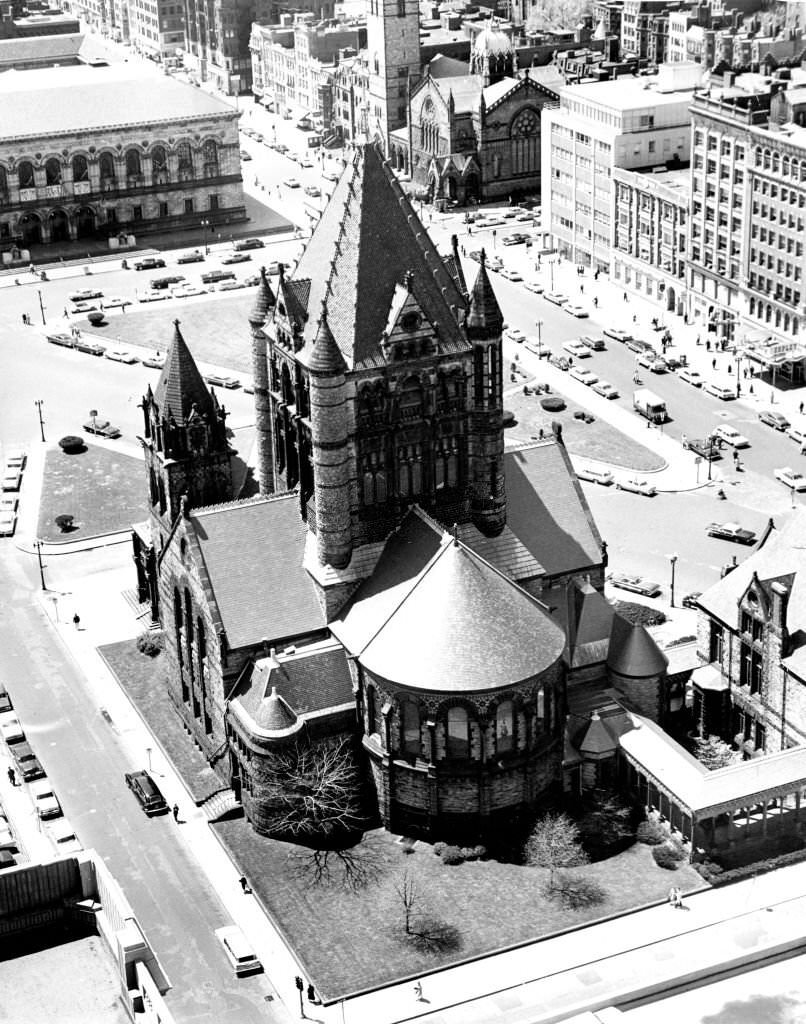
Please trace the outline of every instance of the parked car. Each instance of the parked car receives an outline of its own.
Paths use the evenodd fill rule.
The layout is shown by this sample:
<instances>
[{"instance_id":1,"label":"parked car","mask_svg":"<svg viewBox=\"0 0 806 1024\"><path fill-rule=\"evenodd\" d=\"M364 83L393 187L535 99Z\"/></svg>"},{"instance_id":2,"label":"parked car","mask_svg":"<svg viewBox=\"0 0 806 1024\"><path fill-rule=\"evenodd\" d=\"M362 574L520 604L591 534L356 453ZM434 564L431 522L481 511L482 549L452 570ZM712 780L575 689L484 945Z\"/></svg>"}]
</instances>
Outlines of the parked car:
<instances>
[{"instance_id":1,"label":"parked car","mask_svg":"<svg viewBox=\"0 0 806 1024\"><path fill-rule=\"evenodd\" d=\"M251 261L251 254L247 252L242 253L240 252L236 252L226 257L221 260L222 265L229 265L242 263Z\"/></svg>"},{"instance_id":2,"label":"parked car","mask_svg":"<svg viewBox=\"0 0 806 1024\"><path fill-rule=\"evenodd\" d=\"M115 439L121 437L121 431L107 420L99 417L95 417L84 423L83 429L87 432L101 436L110 439Z\"/></svg>"},{"instance_id":3,"label":"parked car","mask_svg":"<svg viewBox=\"0 0 806 1024\"><path fill-rule=\"evenodd\" d=\"M144 292L138 295L137 298L140 303L147 303L164 300L169 297L167 293L162 291L157 290L155 291L150 291Z\"/></svg>"},{"instance_id":4,"label":"parked car","mask_svg":"<svg viewBox=\"0 0 806 1024\"><path fill-rule=\"evenodd\" d=\"M686 438L681 442L684 450L690 450L700 457L708 461L715 461L722 458L721 450L724 445L722 439L713 434L704 438Z\"/></svg>"},{"instance_id":5,"label":"parked car","mask_svg":"<svg viewBox=\"0 0 806 1024\"><path fill-rule=\"evenodd\" d=\"M602 396L608 399L616 399L619 397L619 393L615 386L606 381L599 381L592 385L592 390Z\"/></svg>"},{"instance_id":6,"label":"parked car","mask_svg":"<svg viewBox=\"0 0 806 1024\"><path fill-rule=\"evenodd\" d=\"M588 358L591 356L591 352L587 347L576 341L567 341L562 347L565 352L578 359Z\"/></svg>"},{"instance_id":7,"label":"parked car","mask_svg":"<svg viewBox=\"0 0 806 1024\"><path fill-rule=\"evenodd\" d=\"M80 335L75 341L74 348L82 353L89 354L99 357L104 355L106 351L104 346Z\"/></svg>"},{"instance_id":8,"label":"parked car","mask_svg":"<svg viewBox=\"0 0 806 1024\"><path fill-rule=\"evenodd\" d=\"M588 386L594 385L598 380L598 376L590 370L579 366L574 366L569 373L571 377Z\"/></svg>"},{"instance_id":9,"label":"parked car","mask_svg":"<svg viewBox=\"0 0 806 1024\"><path fill-rule=\"evenodd\" d=\"M138 362L137 357L127 350L119 349L107 349L104 353L104 357L110 360L130 365Z\"/></svg>"},{"instance_id":10,"label":"parked car","mask_svg":"<svg viewBox=\"0 0 806 1024\"><path fill-rule=\"evenodd\" d=\"M706 381L703 385L702 390L706 393L725 401L735 400L737 396L734 388L730 388L714 382Z\"/></svg>"},{"instance_id":11,"label":"parked car","mask_svg":"<svg viewBox=\"0 0 806 1024\"><path fill-rule=\"evenodd\" d=\"M582 335L578 340L593 351L603 351L606 347L604 339L600 337L589 335Z\"/></svg>"},{"instance_id":12,"label":"parked car","mask_svg":"<svg viewBox=\"0 0 806 1024\"><path fill-rule=\"evenodd\" d=\"M189 282L179 286L172 290L173 297L190 297L207 294L208 289L202 285Z\"/></svg>"},{"instance_id":13,"label":"parked car","mask_svg":"<svg viewBox=\"0 0 806 1024\"><path fill-rule=\"evenodd\" d=\"M718 438L737 449L750 447L750 442L746 437L733 427L728 425L720 425L713 431L713 435Z\"/></svg>"},{"instance_id":14,"label":"parked car","mask_svg":"<svg viewBox=\"0 0 806 1024\"><path fill-rule=\"evenodd\" d=\"M609 577L609 581L612 585L622 589L648 597L656 597L661 593L662 587L656 582L647 580L639 576L618 573L614 573Z\"/></svg>"},{"instance_id":15,"label":"parked car","mask_svg":"<svg viewBox=\"0 0 806 1024\"><path fill-rule=\"evenodd\" d=\"M790 423L782 413L766 410L762 410L758 415L760 422L764 423L780 431L785 431L790 427Z\"/></svg>"},{"instance_id":16,"label":"parked car","mask_svg":"<svg viewBox=\"0 0 806 1024\"><path fill-rule=\"evenodd\" d=\"M612 485L614 481L614 475L608 470L587 466L581 468L576 471L578 478L584 480L597 483L604 486Z\"/></svg>"},{"instance_id":17,"label":"parked car","mask_svg":"<svg viewBox=\"0 0 806 1024\"><path fill-rule=\"evenodd\" d=\"M321 190L317 186L311 185L307 185L304 189L305 194L311 197L316 198L321 197Z\"/></svg>"},{"instance_id":18,"label":"parked car","mask_svg":"<svg viewBox=\"0 0 806 1024\"><path fill-rule=\"evenodd\" d=\"M732 522L726 523L711 523L705 528L708 536L720 539L723 539L749 545L755 543L757 539L756 532L742 528L738 523Z\"/></svg>"},{"instance_id":19,"label":"parked car","mask_svg":"<svg viewBox=\"0 0 806 1024\"><path fill-rule=\"evenodd\" d=\"M523 280L522 275L518 271L511 268L502 267L499 274L507 280L515 282L519 282Z\"/></svg>"},{"instance_id":20,"label":"parked car","mask_svg":"<svg viewBox=\"0 0 806 1024\"><path fill-rule=\"evenodd\" d=\"M544 291L543 296L546 300L556 305L561 306L569 301L567 296L559 292L550 292Z\"/></svg>"},{"instance_id":21,"label":"parked car","mask_svg":"<svg viewBox=\"0 0 806 1024\"><path fill-rule=\"evenodd\" d=\"M695 387L699 388L703 386L704 379L698 371L688 368L683 368L679 371L678 375L681 380L690 384Z\"/></svg>"},{"instance_id":22,"label":"parked car","mask_svg":"<svg viewBox=\"0 0 806 1024\"><path fill-rule=\"evenodd\" d=\"M205 261L205 255L198 249L180 256L177 260L177 264L182 265Z\"/></svg>"},{"instance_id":23,"label":"parked car","mask_svg":"<svg viewBox=\"0 0 806 1024\"><path fill-rule=\"evenodd\" d=\"M2 477L0 481L3 491L16 491L20 488L22 476L22 470L18 467L4 467L2 471Z\"/></svg>"},{"instance_id":24,"label":"parked car","mask_svg":"<svg viewBox=\"0 0 806 1024\"><path fill-rule=\"evenodd\" d=\"M229 389L236 389L240 387L240 381L235 378L213 373L205 375L205 379L207 383L213 385Z\"/></svg>"},{"instance_id":25,"label":"parked car","mask_svg":"<svg viewBox=\"0 0 806 1024\"><path fill-rule=\"evenodd\" d=\"M654 351L649 343L635 337L631 337L626 340L625 344L628 349L639 356L648 351Z\"/></svg>"},{"instance_id":26,"label":"parked car","mask_svg":"<svg viewBox=\"0 0 806 1024\"><path fill-rule=\"evenodd\" d=\"M263 966L240 928L234 925L217 928L215 934L237 976L263 971Z\"/></svg>"},{"instance_id":27,"label":"parked car","mask_svg":"<svg viewBox=\"0 0 806 1024\"><path fill-rule=\"evenodd\" d=\"M158 786L145 769L125 774L126 784L135 796L148 817L168 813L168 806Z\"/></svg>"},{"instance_id":28,"label":"parked car","mask_svg":"<svg viewBox=\"0 0 806 1024\"><path fill-rule=\"evenodd\" d=\"M87 288L69 293L68 298L70 302L80 302L90 300L103 298L103 292L95 288Z\"/></svg>"},{"instance_id":29,"label":"parked car","mask_svg":"<svg viewBox=\"0 0 806 1024\"><path fill-rule=\"evenodd\" d=\"M15 762L16 768L23 780L27 782L43 777L45 773L42 766L28 742L24 741L10 744L9 749Z\"/></svg>"},{"instance_id":30,"label":"parked car","mask_svg":"<svg viewBox=\"0 0 806 1024\"><path fill-rule=\"evenodd\" d=\"M13 710L13 703L4 684L0 684L0 713L4 713Z\"/></svg>"},{"instance_id":31,"label":"parked car","mask_svg":"<svg viewBox=\"0 0 806 1024\"><path fill-rule=\"evenodd\" d=\"M0 536L13 536L16 524L16 512L5 509L0 509Z\"/></svg>"},{"instance_id":32,"label":"parked car","mask_svg":"<svg viewBox=\"0 0 806 1024\"><path fill-rule=\"evenodd\" d=\"M338 182L338 174L333 171L329 170L325 170L322 174L322 178L327 181L334 182Z\"/></svg>"},{"instance_id":33,"label":"parked car","mask_svg":"<svg viewBox=\"0 0 806 1024\"><path fill-rule=\"evenodd\" d=\"M568 371L570 368L570 364L567 358L560 354L553 354L549 356L549 364L563 371Z\"/></svg>"},{"instance_id":34,"label":"parked car","mask_svg":"<svg viewBox=\"0 0 806 1024\"><path fill-rule=\"evenodd\" d=\"M62 332L46 335L46 339L49 343L65 347L74 347L74 339L72 335Z\"/></svg>"},{"instance_id":35,"label":"parked car","mask_svg":"<svg viewBox=\"0 0 806 1024\"><path fill-rule=\"evenodd\" d=\"M162 277L153 279L150 283L150 288L153 290L167 290L173 285L185 282L186 278L182 275L169 275Z\"/></svg>"},{"instance_id":36,"label":"parked car","mask_svg":"<svg viewBox=\"0 0 806 1024\"><path fill-rule=\"evenodd\" d=\"M588 318L590 313L582 306L580 304L569 301L564 303L562 307L566 312L579 319Z\"/></svg>"},{"instance_id":37,"label":"parked car","mask_svg":"<svg viewBox=\"0 0 806 1024\"><path fill-rule=\"evenodd\" d=\"M684 596L682 600L682 605L684 608L695 609L697 608L699 599L702 595L702 592L693 592Z\"/></svg>"},{"instance_id":38,"label":"parked car","mask_svg":"<svg viewBox=\"0 0 806 1024\"><path fill-rule=\"evenodd\" d=\"M207 272L201 275L201 281L204 283L214 283L229 279L235 280L235 274L233 271L213 270L214 271Z\"/></svg>"},{"instance_id":39,"label":"parked car","mask_svg":"<svg viewBox=\"0 0 806 1024\"><path fill-rule=\"evenodd\" d=\"M638 356L637 361L638 365L648 369L652 372L657 373L665 373L667 369L666 362L651 349L646 349Z\"/></svg>"},{"instance_id":40,"label":"parked car","mask_svg":"<svg viewBox=\"0 0 806 1024\"><path fill-rule=\"evenodd\" d=\"M252 155L247 151L241 148L240 153L240 157L242 161L248 161L252 160Z\"/></svg>"},{"instance_id":41,"label":"parked car","mask_svg":"<svg viewBox=\"0 0 806 1024\"><path fill-rule=\"evenodd\" d=\"M649 497L653 497L657 495L657 490L654 485L649 484L646 480L631 477L621 478L616 481L616 488L622 490Z\"/></svg>"},{"instance_id":42,"label":"parked car","mask_svg":"<svg viewBox=\"0 0 806 1024\"><path fill-rule=\"evenodd\" d=\"M293 189L301 188L301 184L299 180L293 177L289 177L284 180L283 184L287 187Z\"/></svg>"},{"instance_id":43,"label":"parked car","mask_svg":"<svg viewBox=\"0 0 806 1024\"><path fill-rule=\"evenodd\" d=\"M544 286L538 281L534 279L531 279L524 282L526 288L535 294L543 294L544 290Z\"/></svg>"},{"instance_id":44,"label":"parked car","mask_svg":"<svg viewBox=\"0 0 806 1024\"><path fill-rule=\"evenodd\" d=\"M236 280L226 280L217 285L214 290L221 291L237 290L245 286L243 282Z\"/></svg>"},{"instance_id":45,"label":"parked car","mask_svg":"<svg viewBox=\"0 0 806 1024\"><path fill-rule=\"evenodd\" d=\"M518 343L523 343L526 337L523 331L515 327L508 328L504 333L507 339Z\"/></svg>"},{"instance_id":46,"label":"parked car","mask_svg":"<svg viewBox=\"0 0 806 1024\"><path fill-rule=\"evenodd\" d=\"M48 823L47 830L57 849L60 855L81 851L82 846L71 823L63 816Z\"/></svg>"},{"instance_id":47,"label":"parked car","mask_svg":"<svg viewBox=\"0 0 806 1024\"><path fill-rule=\"evenodd\" d=\"M166 266L164 259L153 257L148 257L139 261L135 262L134 267L135 271L139 271L163 268Z\"/></svg>"},{"instance_id":48,"label":"parked car","mask_svg":"<svg viewBox=\"0 0 806 1024\"><path fill-rule=\"evenodd\" d=\"M133 304L131 300L116 296L112 296L103 300L102 304L105 310L116 308L125 308L125 306Z\"/></svg>"},{"instance_id":49,"label":"parked car","mask_svg":"<svg viewBox=\"0 0 806 1024\"><path fill-rule=\"evenodd\" d=\"M71 313L74 315L86 314L92 312L99 312L98 300L91 301L85 301L77 303L72 307Z\"/></svg>"},{"instance_id":50,"label":"parked car","mask_svg":"<svg viewBox=\"0 0 806 1024\"><path fill-rule=\"evenodd\" d=\"M24 467L28 457L24 449L11 449L6 454L4 461L5 465L17 467L21 469Z\"/></svg>"},{"instance_id":51,"label":"parked car","mask_svg":"<svg viewBox=\"0 0 806 1024\"><path fill-rule=\"evenodd\" d=\"M11 744L23 741L25 737L24 731L14 711L11 711L0 714L0 735L7 744Z\"/></svg>"},{"instance_id":52,"label":"parked car","mask_svg":"<svg viewBox=\"0 0 806 1024\"><path fill-rule=\"evenodd\" d=\"M604 335L614 340L624 343L630 340L632 336L627 332L616 328L606 328L602 331Z\"/></svg>"},{"instance_id":53,"label":"parked car","mask_svg":"<svg viewBox=\"0 0 806 1024\"><path fill-rule=\"evenodd\" d=\"M32 784L30 790L39 819L48 819L60 817L62 813L62 809L49 780L45 779Z\"/></svg>"},{"instance_id":54,"label":"parked car","mask_svg":"<svg viewBox=\"0 0 806 1024\"><path fill-rule=\"evenodd\" d=\"M806 445L806 428L800 425L794 426L793 424L786 432L788 437L797 443L801 449L802 454Z\"/></svg>"},{"instance_id":55,"label":"parked car","mask_svg":"<svg viewBox=\"0 0 806 1024\"><path fill-rule=\"evenodd\" d=\"M157 354L144 358L140 361L142 365L150 368L161 369L163 368L165 361L165 356Z\"/></svg>"},{"instance_id":56,"label":"parked car","mask_svg":"<svg viewBox=\"0 0 806 1024\"><path fill-rule=\"evenodd\" d=\"M798 492L806 490L806 477L802 474L789 467L783 467L774 470L774 477L785 485L793 490Z\"/></svg>"}]
</instances>

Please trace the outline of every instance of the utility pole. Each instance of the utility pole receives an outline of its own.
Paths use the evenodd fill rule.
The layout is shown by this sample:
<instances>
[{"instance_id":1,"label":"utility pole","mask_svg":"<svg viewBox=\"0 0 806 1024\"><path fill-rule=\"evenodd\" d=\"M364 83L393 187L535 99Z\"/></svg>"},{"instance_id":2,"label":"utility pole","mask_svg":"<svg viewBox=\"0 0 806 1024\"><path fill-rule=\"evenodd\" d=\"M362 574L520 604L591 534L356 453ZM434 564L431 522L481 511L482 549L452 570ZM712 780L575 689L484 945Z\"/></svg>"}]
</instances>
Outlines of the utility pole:
<instances>
[{"instance_id":1,"label":"utility pole","mask_svg":"<svg viewBox=\"0 0 806 1024\"><path fill-rule=\"evenodd\" d=\"M46 439L44 431L44 424L42 412L43 400L34 400L34 403L38 410L38 414L41 438L41 441L44 443Z\"/></svg>"},{"instance_id":2,"label":"utility pole","mask_svg":"<svg viewBox=\"0 0 806 1024\"><path fill-rule=\"evenodd\" d=\"M46 321L44 307L43 303L41 290L38 289L37 291L40 309L42 320L43 325L46 325Z\"/></svg>"},{"instance_id":3,"label":"utility pole","mask_svg":"<svg viewBox=\"0 0 806 1024\"><path fill-rule=\"evenodd\" d=\"M41 584L41 588L43 591L47 589L44 576L44 569L41 552L41 541L37 539L34 543L37 553Z\"/></svg>"}]
</instances>

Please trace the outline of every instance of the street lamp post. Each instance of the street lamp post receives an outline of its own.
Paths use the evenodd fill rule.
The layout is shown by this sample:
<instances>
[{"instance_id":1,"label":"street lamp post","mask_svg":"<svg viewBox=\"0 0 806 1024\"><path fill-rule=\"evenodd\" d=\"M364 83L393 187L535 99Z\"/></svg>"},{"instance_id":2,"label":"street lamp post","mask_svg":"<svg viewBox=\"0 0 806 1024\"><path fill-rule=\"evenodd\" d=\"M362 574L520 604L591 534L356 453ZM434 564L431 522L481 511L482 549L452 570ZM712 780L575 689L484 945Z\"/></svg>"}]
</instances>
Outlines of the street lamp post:
<instances>
[{"instance_id":1,"label":"street lamp post","mask_svg":"<svg viewBox=\"0 0 806 1024\"><path fill-rule=\"evenodd\" d=\"M34 543L37 552L39 572L40 572L41 588L43 591L47 589L44 576L44 567L41 552L41 541L37 539Z\"/></svg>"},{"instance_id":2,"label":"street lamp post","mask_svg":"<svg viewBox=\"0 0 806 1024\"><path fill-rule=\"evenodd\" d=\"M47 325L46 324L45 312L43 303L41 290L37 290L37 292L39 303L42 320L43 325Z\"/></svg>"},{"instance_id":3,"label":"street lamp post","mask_svg":"<svg viewBox=\"0 0 806 1024\"><path fill-rule=\"evenodd\" d=\"M42 412L43 400L34 400L34 403L37 408L38 412L39 424L40 428L41 440L44 443L46 439L44 431L44 422Z\"/></svg>"},{"instance_id":4,"label":"street lamp post","mask_svg":"<svg viewBox=\"0 0 806 1024\"><path fill-rule=\"evenodd\" d=\"M554 264L553 260L549 262L550 271L551 291L554 292Z\"/></svg>"},{"instance_id":5,"label":"street lamp post","mask_svg":"<svg viewBox=\"0 0 806 1024\"><path fill-rule=\"evenodd\" d=\"M676 563L678 559L678 555L676 552L668 555L671 566L671 577L670 600L670 606L673 608L675 604L675 577Z\"/></svg>"},{"instance_id":6,"label":"street lamp post","mask_svg":"<svg viewBox=\"0 0 806 1024\"><path fill-rule=\"evenodd\" d=\"M544 321L540 319L535 321L538 333L538 359L541 355L542 343L542 326Z\"/></svg>"},{"instance_id":7,"label":"street lamp post","mask_svg":"<svg viewBox=\"0 0 806 1024\"><path fill-rule=\"evenodd\" d=\"M203 242L205 256L209 254L209 250L207 242L207 232L210 225L209 220L205 218L201 220L201 226L203 229Z\"/></svg>"}]
</instances>

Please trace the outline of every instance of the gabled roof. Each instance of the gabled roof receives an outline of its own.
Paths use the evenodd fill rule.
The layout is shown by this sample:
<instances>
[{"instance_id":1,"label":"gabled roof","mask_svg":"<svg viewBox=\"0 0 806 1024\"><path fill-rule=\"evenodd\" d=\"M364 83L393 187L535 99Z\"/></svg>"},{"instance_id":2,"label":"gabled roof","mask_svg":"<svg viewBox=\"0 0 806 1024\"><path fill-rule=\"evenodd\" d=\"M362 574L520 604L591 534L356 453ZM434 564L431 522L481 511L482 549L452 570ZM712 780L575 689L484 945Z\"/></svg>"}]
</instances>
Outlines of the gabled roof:
<instances>
[{"instance_id":1,"label":"gabled roof","mask_svg":"<svg viewBox=\"0 0 806 1024\"><path fill-rule=\"evenodd\" d=\"M302 566L306 529L300 517L298 495L288 494L272 498L217 506L191 513L190 519L209 583L230 647L234 649L256 645L265 639L269 642L294 639L324 630L326 621L311 578Z\"/></svg>"},{"instance_id":2,"label":"gabled roof","mask_svg":"<svg viewBox=\"0 0 806 1024\"><path fill-rule=\"evenodd\" d=\"M349 368L384 364L380 341L396 287L411 271L418 299L429 321L439 325L440 351L467 351L467 342L459 325L466 302L390 169L373 143L360 146L348 163L304 251L292 279L296 300L308 315L303 331L306 349L313 345L320 310L325 302L329 326Z\"/></svg>"},{"instance_id":3,"label":"gabled roof","mask_svg":"<svg viewBox=\"0 0 806 1024\"><path fill-rule=\"evenodd\" d=\"M545 671L561 657L565 638L540 603L459 541L441 531L416 508L409 513L395 543L390 544L390 566L386 566L386 551L380 558L374 579L361 587L331 629L370 673L411 688L443 692L487 691L516 684ZM439 547L427 561L423 560L430 546L422 535L423 526L430 528ZM408 538L417 538L419 550L409 552L407 574L401 556ZM378 591L378 579L392 583L394 592ZM359 622L350 621L354 608Z\"/></svg>"},{"instance_id":4,"label":"gabled roof","mask_svg":"<svg viewBox=\"0 0 806 1024\"><path fill-rule=\"evenodd\" d=\"M481 79L474 75L465 74L434 79L433 84L443 101L447 104L449 96L453 97L455 114L468 114L477 109L482 90L482 84Z\"/></svg>"},{"instance_id":5,"label":"gabled roof","mask_svg":"<svg viewBox=\"0 0 806 1024\"><path fill-rule=\"evenodd\" d=\"M186 423L194 404L200 414L212 411L214 406L213 399L179 329L179 319L174 321L175 328L174 336L154 394L155 400L163 417L170 411L178 423Z\"/></svg>"},{"instance_id":6,"label":"gabled roof","mask_svg":"<svg viewBox=\"0 0 806 1024\"><path fill-rule=\"evenodd\" d=\"M621 675L636 678L648 678L665 672L668 660L644 627L639 624L632 624L615 612L613 619L607 663L608 670Z\"/></svg>"},{"instance_id":7,"label":"gabled roof","mask_svg":"<svg viewBox=\"0 0 806 1024\"><path fill-rule=\"evenodd\" d=\"M467 63L439 53L430 60L427 66L427 73L434 79L449 77L457 77L469 74L469 66Z\"/></svg>"}]
</instances>

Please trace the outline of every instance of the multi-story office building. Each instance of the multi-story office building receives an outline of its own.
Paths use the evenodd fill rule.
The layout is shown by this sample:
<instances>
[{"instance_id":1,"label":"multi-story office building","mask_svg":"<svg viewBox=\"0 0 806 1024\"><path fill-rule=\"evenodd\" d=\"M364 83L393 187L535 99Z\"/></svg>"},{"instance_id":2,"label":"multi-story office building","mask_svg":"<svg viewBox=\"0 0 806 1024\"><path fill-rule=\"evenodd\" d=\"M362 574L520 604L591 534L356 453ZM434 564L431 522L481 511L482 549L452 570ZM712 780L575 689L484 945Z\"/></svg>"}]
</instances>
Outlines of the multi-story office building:
<instances>
[{"instance_id":1,"label":"multi-story office building","mask_svg":"<svg viewBox=\"0 0 806 1024\"><path fill-rule=\"evenodd\" d=\"M542 202L548 212L550 229L562 254L578 263L609 271L614 243L613 216L614 203L613 168L637 169L669 164L678 165L688 162L690 149L689 106L700 70L696 65L665 65L657 76L615 80L610 82L569 86L561 90L559 108L544 108L542 131Z\"/></svg>"},{"instance_id":2,"label":"multi-story office building","mask_svg":"<svg viewBox=\"0 0 806 1024\"><path fill-rule=\"evenodd\" d=\"M615 243L611 271L613 279L625 288L656 299L663 308L681 315L685 310L687 222L690 192L689 168L683 164L669 171L664 167L636 171L616 167L613 172L615 207Z\"/></svg>"},{"instance_id":3,"label":"multi-story office building","mask_svg":"<svg viewBox=\"0 0 806 1024\"><path fill-rule=\"evenodd\" d=\"M666 0L624 0L621 22L621 42L622 54L649 59L660 65L666 58L662 51L665 45L663 40L668 37L668 13L678 5L671 4Z\"/></svg>"},{"instance_id":4,"label":"multi-story office building","mask_svg":"<svg viewBox=\"0 0 806 1024\"><path fill-rule=\"evenodd\" d=\"M185 45L184 5L181 0L129 0L120 4L120 35L123 40L130 41L135 49L147 55L163 58L175 56L177 49L183 49Z\"/></svg>"},{"instance_id":5,"label":"multi-story office building","mask_svg":"<svg viewBox=\"0 0 806 1024\"><path fill-rule=\"evenodd\" d=\"M202 81L213 80L218 88L230 95L250 90L252 82L252 54L249 50L253 22L268 24L277 21L279 14L277 0L184 0L187 43L185 63L196 71ZM312 5L303 1L295 6L300 10L311 10Z\"/></svg>"}]
</instances>

